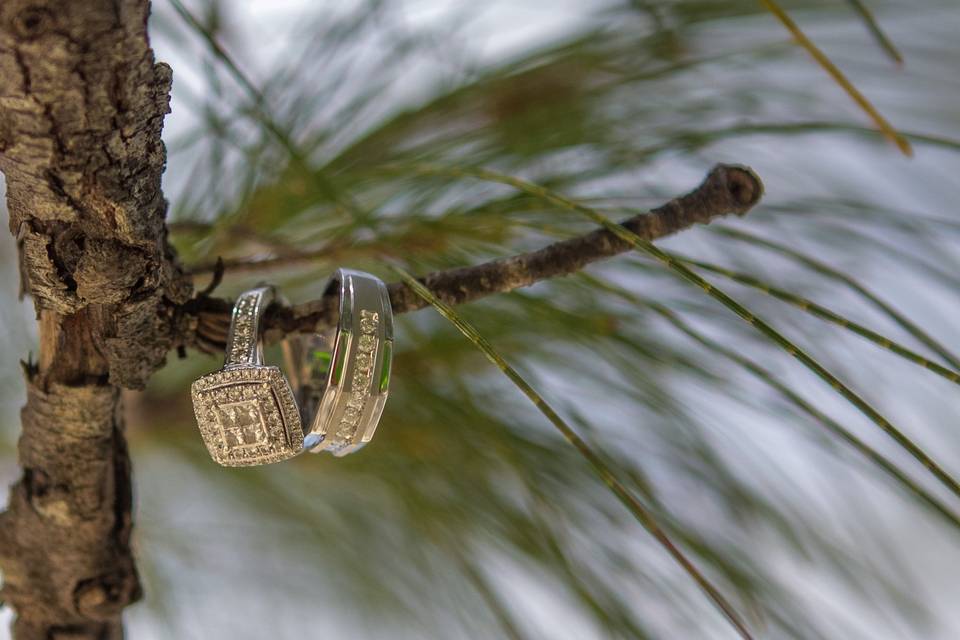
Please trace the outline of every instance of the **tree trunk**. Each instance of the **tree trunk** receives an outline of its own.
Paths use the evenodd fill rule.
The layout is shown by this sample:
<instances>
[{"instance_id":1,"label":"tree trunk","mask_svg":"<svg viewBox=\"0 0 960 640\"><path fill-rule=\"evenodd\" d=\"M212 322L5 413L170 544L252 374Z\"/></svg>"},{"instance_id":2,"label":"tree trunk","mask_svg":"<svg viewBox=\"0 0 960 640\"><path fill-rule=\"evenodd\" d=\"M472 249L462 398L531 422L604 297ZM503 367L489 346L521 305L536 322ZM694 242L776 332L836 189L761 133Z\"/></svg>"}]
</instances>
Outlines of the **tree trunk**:
<instances>
[{"instance_id":1,"label":"tree trunk","mask_svg":"<svg viewBox=\"0 0 960 640\"><path fill-rule=\"evenodd\" d=\"M19 446L23 476L12 489L9 508L0 518L0 559L4 573L3 599L15 609L17 638L121 638L121 613L141 592L130 548L131 516L131 476L123 430L120 387L139 388L163 362L172 342L170 310L188 299L191 292L167 245L164 223L166 205L159 186L166 155L160 137L171 78L169 67L155 63L145 30L150 4L144 0L46 1L5 0L0 8L0 168L6 176L11 230L19 241L22 289L33 297L40 321L39 360L25 365L28 391Z\"/></svg>"}]
</instances>

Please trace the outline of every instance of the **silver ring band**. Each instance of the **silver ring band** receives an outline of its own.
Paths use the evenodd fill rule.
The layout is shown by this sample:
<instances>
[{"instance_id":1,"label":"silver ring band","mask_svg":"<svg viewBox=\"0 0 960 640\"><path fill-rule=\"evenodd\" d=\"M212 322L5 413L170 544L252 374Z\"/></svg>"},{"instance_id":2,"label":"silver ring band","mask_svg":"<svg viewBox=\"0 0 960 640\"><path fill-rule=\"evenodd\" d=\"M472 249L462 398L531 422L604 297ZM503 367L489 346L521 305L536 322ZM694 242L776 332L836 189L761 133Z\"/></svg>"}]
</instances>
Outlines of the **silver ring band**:
<instances>
[{"instance_id":1,"label":"silver ring band","mask_svg":"<svg viewBox=\"0 0 960 640\"><path fill-rule=\"evenodd\" d=\"M337 288L339 299L339 321L332 342L333 347L324 381L309 403L317 407L309 426L305 431L304 448L315 453L326 451L342 456L357 450L372 438L379 422L388 394L393 347L392 309L387 289L383 281L368 273L339 268L334 274L329 286Z\"/></svg>"},{"instance_id":2,"label":"silver ring band","mask_svg":"<svg viewBox=\"0 0 960 640\"><path fill-rule=\"evenodd\" d=\"M203 376L194 382L191 389L195 414L203 440L213 460L224 466L251 466L281 461L299 454L303 446L303 433L299 411L290 385L278 367L264 365L260 327L263 312L276 296L274 287L265 286L249 290L240 296L234 306L228 338L224 367L219 371Z\"/></svg>"}]
</instances>

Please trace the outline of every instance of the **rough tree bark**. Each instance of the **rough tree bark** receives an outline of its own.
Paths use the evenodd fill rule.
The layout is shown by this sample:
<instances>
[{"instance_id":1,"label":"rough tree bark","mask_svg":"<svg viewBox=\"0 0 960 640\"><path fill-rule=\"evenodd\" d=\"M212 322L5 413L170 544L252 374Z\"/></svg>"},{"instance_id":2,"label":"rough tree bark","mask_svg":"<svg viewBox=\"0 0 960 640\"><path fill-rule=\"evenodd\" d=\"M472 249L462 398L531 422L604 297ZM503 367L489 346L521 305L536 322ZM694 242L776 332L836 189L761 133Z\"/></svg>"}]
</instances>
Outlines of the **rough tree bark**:
<instances>
[{"instance_id":1,"label":"rough tree bark","mask_svg":"<svg viewBox=\"0 0 960 640\"><path fill-rule=\"evenodd\" d=\"M0 5L0 169L6 177L10 226L20 249L22 291L31 295L38 314L40 345L37 359L24 364L27 389L18 454L24 475L12 488L8 509L0 517L0 563L5 581L0 596L16 610L15 635L19 638L120 638L122 610L142 593L130 547L132 487L120 402L120 388L142 388L172 348L222 346L231 302L192 293L191 281L184 276L167 241L164 200L159 186L166 155L160 137L172 79L169 67L155 62L146 33L148 0L4 0ZM460 303L574 271L591 262L625 251L628 246L607 231L599 230L531 253L427 276L422 280L445 302ZM652 240L727 213L743 214L759 200L763 186L749 169L720 166L695 190L646 215L624 222L634 231ZM266 320L274 338L293 332L314 330L333 323L333 300L323 299L292 307L272 307ZM420 298L397 282L389 287L395 313L422 308Z\"/></svg>"},{"instance_id":2,"label":"rough tree bark","mask_svg":"<svg viewBox=\"0 0 960 640\"><path fill-rule=\"evenodd\" d=\"M171 83L171 69L155 62L145 34L149 3L137 0L89 0L83 1L5 0L0 6L0 168L6 177L10 227L20 243L22 286L33 298L39 318L39 356L25 367L29 399L23 410L19 454L24 476L12 489L8 510L0 518L0 563L4 572L3 598L18 613L14 628L17 638L121 638L121 611L141 593L129 543L131 528L131 481L120 407L120 387L139 388L164 361L170 342L170 308L189 299L191 288L176 266L166 240L164 221L166 205L159 188L165 157L160 135Z\"/></svg>"}]
</instances>

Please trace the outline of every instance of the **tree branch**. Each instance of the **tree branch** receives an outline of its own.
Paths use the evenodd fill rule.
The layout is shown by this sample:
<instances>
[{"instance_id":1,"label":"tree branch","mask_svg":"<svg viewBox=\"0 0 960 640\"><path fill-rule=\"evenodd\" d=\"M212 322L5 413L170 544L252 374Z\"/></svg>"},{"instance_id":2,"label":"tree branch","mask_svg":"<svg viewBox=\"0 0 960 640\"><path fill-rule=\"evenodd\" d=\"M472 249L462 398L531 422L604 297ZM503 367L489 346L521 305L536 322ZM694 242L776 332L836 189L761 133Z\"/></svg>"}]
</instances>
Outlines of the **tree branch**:
<instances>
[{"instance_id":1,"label":"tree branch","mask_svg":"<svg viewBox=\"0 0 960 640\"><path fill-rule=\"evenodd\" d=\"M551 244L539 250L472 266L436 272L419 279L439 298L449 304L463 304L493 294L531 285L541 280L571 274L592 263L627 251L631 246L603 228L586 234ZM678 232L696 224L706 224L716 217L731 214L742 216L754 206L762 196L763 186L757 175L749 168L731 165L716 165L697 188L647 213L627 219L621 223L642 238L652 241ZM232 301L199 295L182 307L184 345L215 352L223 348L230 319ZM331 293L323 298L294 306L273 305L266 313L265 328L267 342L276 341L289 334L317 331L335 325L337 308L335 294ZM393 311L400 314L424 308L425 302L402 282L388 284Z\"/></svg>"},{"instance_id":2,"label":"tree branch","mask_svg":"<svg viewBox=\"0 0 960 640\"><path fill-rule=\"evenodd\" d=\"M39 320L38 362L25 364L28 401L23 410L19 456L24 476L12 487L8 510L0 515L0 560L4 581L0 597L16 610L15 633L19 639L68 637L113 640L122 638L121 613L141 592L130 544L132 507L130 465L124 437L120 388L141 388L173 347L222 348L232 304L203 293L192 299L191 281L182 274L166 236L166 205L159 186L166 155L160 137L171 81L170 68L155 63L146 35L148 0L4 0L0 5L0 169L6 177L10 226L18 241L23 288L34 300ZM455 305L573 272L593 262L628 250L627 245L603 229L526 254L426 276L423 281L440 299ZM763 185L749 169L718 165L697 189L624 224L651 241L727 213L743 214L759 200ZM266 319L268 339L329 327L335 322L335 300L327 297L301 305L271 308ZM390 284L391 301L396 314L420 309L424 302L401 283Z\"/></svg>"}]
</instances>

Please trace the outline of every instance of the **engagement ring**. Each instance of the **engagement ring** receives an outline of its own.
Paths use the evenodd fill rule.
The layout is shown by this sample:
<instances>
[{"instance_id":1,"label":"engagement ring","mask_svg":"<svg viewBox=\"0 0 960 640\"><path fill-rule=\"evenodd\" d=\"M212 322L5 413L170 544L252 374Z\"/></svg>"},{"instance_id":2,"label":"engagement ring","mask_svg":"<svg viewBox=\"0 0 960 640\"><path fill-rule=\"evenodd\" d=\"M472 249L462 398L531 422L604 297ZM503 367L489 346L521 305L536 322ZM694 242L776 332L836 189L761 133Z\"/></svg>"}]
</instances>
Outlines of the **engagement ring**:
<instances>
[{"instance_id":1,"label":"engagement ring","mask_svg":"<svg viewBox=\"0 0 960 640\"><path fill-rule=\"evenodd\" d=\"M221 370L202 377L192 384L192 399L197 422L206 447L214 460L223 466L251 466L281 461L299 454L303 447L303 434L298 407L289 384L279 368L263 364L262 342L260 336L260 321L266 308L275 297L274 287L259 287L241 294L234 306L227 343L225 364Z\"/></svg>"}]
</instances>

